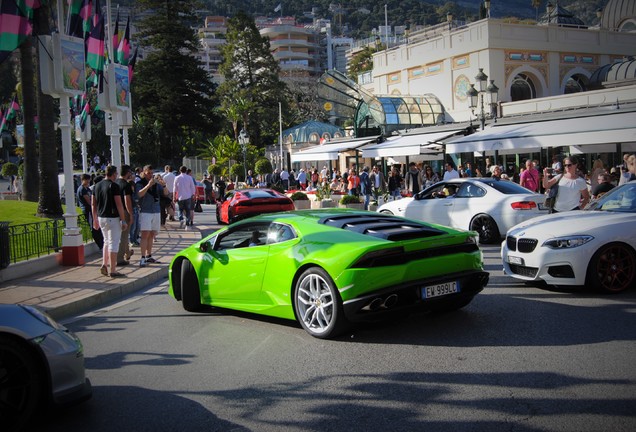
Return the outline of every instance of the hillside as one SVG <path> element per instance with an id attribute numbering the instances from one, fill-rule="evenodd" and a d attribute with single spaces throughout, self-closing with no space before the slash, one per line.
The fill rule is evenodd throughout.
<path id="1" fill-rule="evenodd" d="M 459 0 L 455 1 L 435 0 L 386 0 L 382 1 L 354 0 L 341 1 L 327 0 L 198 0 L 203 7 L 198 11 L 202 18 L 207 15 L 218 15 L 231 16 L 239 10 L 243 10 L 256 16 L 277 16 L 280 12 L 274 12 L 279 2 L 282 6 L 282 13 L 286 16 L 294 16 L 299 22 L 311 23 L 313 17 L 330 19 L 334 27 L 353 37 L 359 38 L 368 37 L 372 30 L 385 23 L 385 3 L 387 7 L 387 17 L 389 25 L 411 27 L 437 24 L 446 21 L 446 14 L 451 11 L 456 20 L 472 21 L 479 18 L 479 6 L 482 0 Z M 538 13 L 539 18 L 545 11 L 548 0 L 541 0 L 539 9 L 532 8 L 532 0 L 491 0 L 491 17 L 496 18 L 508 18 L 513 17 L 524 20 L 534 20 Z M 608 0 L 559 0 L 558 4 L 569 10 L 589 25 L 597 24 L 596 10 L 604 6 Z M 112 4 L 135 5 L 133 0 L 115 0 Z M 553 5 L 558 0 L 552 0 Z"/>

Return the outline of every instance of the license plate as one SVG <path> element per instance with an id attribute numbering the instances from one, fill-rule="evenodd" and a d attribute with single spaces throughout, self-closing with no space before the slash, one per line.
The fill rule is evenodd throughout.
<path id="1" fill-rule="evenodd" d="M 430 286 L 426 286 L 421 288 L 422 298 L 430 298 L 452 294 L 460 291 L 458 282 L 452 281 L 453 282 L 448 282 Z"/>
<path id="2" fill-rule="evenodd" d="M 520 265 L 524 265 L 524 261 L 523 258 L 519 257 L 512 256 L 508 256 L 507 258 L 507 262 L 511 264 Z"/>

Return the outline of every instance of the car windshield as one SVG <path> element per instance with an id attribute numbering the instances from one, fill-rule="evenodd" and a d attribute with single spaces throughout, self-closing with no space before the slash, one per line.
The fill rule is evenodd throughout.
<path id="1" fill-rule="evenodd" d="M 586 210 L 592 210 L 614 212 L 636 213 L 636 180 L 613 189 L 604 195 L 597 201 L 592 203 Z"/>

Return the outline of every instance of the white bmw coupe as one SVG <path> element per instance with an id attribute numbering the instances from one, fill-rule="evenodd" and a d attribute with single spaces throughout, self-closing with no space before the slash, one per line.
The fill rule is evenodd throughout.
<path id="1" fill-rule="evenodd" d="M 520 224 L 510 229 L 502 246 L 501 254 L 505 273 L 515 278 L 526 281 L 542 281 L 549 285 L 562 286 L 585 286 L 613 293 L 636 287 L 636 181 L 632 181 L 610 191 L 597 201 L 588 206 L 587 210 L 558 213 L 540 217 Z"/>
<path id="2" fill-rule="evenodd" d="M 412 198 L 405 198 L 383 204 L 377 211 L 380 212 L 447 226 L 478 232 L 480 243 L 499 243 L 509 228 L 528 219 L 547 214 L 548 210 L 543 207 L 545 196 L 531 191 L 513 182 L 494 178 L 462 178 L 445 181 L 441 181 L 420 192 Z"/>

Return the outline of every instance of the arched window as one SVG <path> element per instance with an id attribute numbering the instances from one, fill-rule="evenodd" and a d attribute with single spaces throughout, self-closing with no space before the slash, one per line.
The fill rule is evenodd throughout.
<path id="1" fill-rule="evenodd" d="M 309 142 L 313 143 L 317 143 L 320 141 L 320 137 L 318 133 L 314 132 L 310 134 L 309 138 Z"/>
<path id="2" fill-rule="evenodd" d="M 511 86 L 511 99 L 513 102 L 516 101 L 527 100 L 536 98 L 536 89 L 534 84 L 531 78 L 524 74 L 518 74 L 514 79 Z"/>
<path id="3" fill-rule="evenodd" d="M 570 77 L 566 83 L 564 91 L 564 94 L 569 94 L 581 92 L 585 91 L 587 88 L 587 79 L 583 76 L 579 75 L 575 75 Z"/>
<path id="4" fill-rule="evenodd" d="M 631 19 L 621 24 L 621 25 L 619 29 L 620 32 L 629 32 L 631 33 L 636 32 L 636 20 Z"/>

